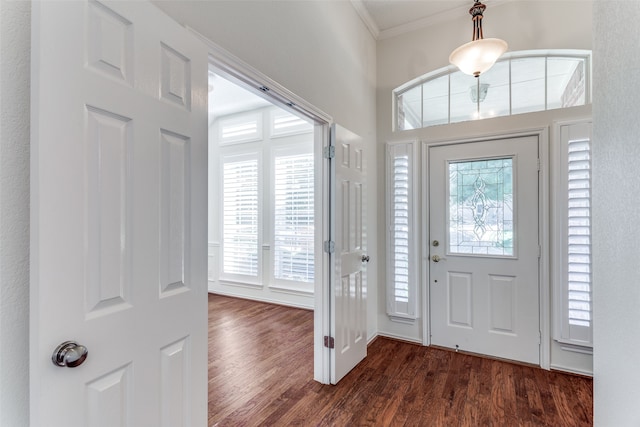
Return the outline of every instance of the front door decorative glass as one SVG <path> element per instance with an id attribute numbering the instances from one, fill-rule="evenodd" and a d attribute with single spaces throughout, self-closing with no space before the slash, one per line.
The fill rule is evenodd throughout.
<path id="1" fill-rule="evenodd" d="M 449 163 L 449 253 L 514 257 L 514 247 L 513 158 L 503 158 L 501 159 L 479 160 Z"/>

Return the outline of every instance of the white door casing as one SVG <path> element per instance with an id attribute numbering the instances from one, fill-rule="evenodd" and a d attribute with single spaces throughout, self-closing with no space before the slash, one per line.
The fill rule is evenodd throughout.
<path id="1" fill-rule="evenodd" d="M 199 41 L 148 2 L 34 2 L 32 12 L 32 68 L 30 390 L 31 424 L 41 426 L 205 426 L 207 418 L 207 313 L 206 248 L 207 176 L 207 50 Z M 88 357 L 82 365 L 72 368 L 54 366 L 50 357 L 58 344 L 73 339 L 88 348 Z"/>
<path id="2" fill-rule="evenodd" d="M 366 356 L 367 347 L 366 332 L 366 262 L 362 260 L 366 253 L 365 190 L 364 186 L 366 173 L 365 153 L 362 138 L 334 123 L 331 129 L 332 146 L 335 147 L 331 184 L 335 193 L 333 208 L 334 222 L 335 250 L 332 255 L 334 276 L 330 294 L 331 328 L 331 335 L 334 339 L 334 347 L 331 351 L 331 383 L 336 384 Z"/>
<path id="3" fill-rule="evenodd" d="M 535 364 L 540 364 L 539 269 L 539 208 L 538 135 L 429 147 L 429 237 L 431 344 Z M 490 195 L 489 191 L 501 191 L 477 177 L 487 177 L 487 182 L 502 173 L 507 187 L 513 188 L 512 197 L 507 194 L 503 205 Z M 485 165 L 501 164 L 480 162 L 494 160 L 512 166 L 512 172 L 502 172 L 500 167 L 495 168 L 495 174 L 482 175 L 471 171 L 457 172 L 456 168 Z M 503 236 L 507 243 L 512 221 L 513 249 L 503 249 L 500 244 L 492 245 L 491 241 L 502 241 L 489 236 Z M 473 250 L 465 247 L 474 237 L 492 247 L 478 247 L 473 255 L 460 252 Z M 464 217 L 467 225 L 457 229 L 450 222 Z M 504 228 L 496 227 L 492 220 L 499 216 L 506 220 Z M 456 190 L 456 182 L 463 184 L 465 189 Z M 456 246 L 456 238 L 462 245 Z"/>

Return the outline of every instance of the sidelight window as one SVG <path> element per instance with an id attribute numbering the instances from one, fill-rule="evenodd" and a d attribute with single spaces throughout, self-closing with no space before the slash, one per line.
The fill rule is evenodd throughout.
<path id="1" fill-rule="evenodd" d="M 591 239 L 591 123 L 586 121 L 557 125 L 557 166 L 553 169 L 558 170 L 555 182 L 555 193 L 554 197 L 556 201 L 554 234 L 554 259 L 560 260 L 554 270 L 555 310 L 559 320 L 555 326 L 555 337 L 558 341 L 583 346 L 592 346 L 592 329 L 593 325 L 592 310 L 592 262 Z"/>
<path id="2" fill-rule="evenodd" d="M 386 169 L 387 183 L 387 226 L 388 230 L 387 239 L 387 312 L 392 319 L 402 321 L 409 321 L 416 318 L 417 304 L 417 246 L 418 231 L 416 224 L 416 202 L 417 198 L 415 173 L 415 143 L 395 143 L 387 145 Z"/>

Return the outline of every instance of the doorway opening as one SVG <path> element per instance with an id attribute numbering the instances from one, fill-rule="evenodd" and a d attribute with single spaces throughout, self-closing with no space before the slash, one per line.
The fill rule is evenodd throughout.
<path id="1" fill-rule="evenodd" d="M 260 96 L 231 78 L 209 70 L 209 138 L 208 289 L 213 293 L 314 310 L 314 288 L 316 277 L 322 273 L 316 262 L 316 240 L 321 239 L 317 225 L 318 209 L 315 173 L 315 139 L 314 124 L 308 119 L 277 105 L 267 95 Z"/>
<path id="2" fill-rule="evenodd" d="M 323 203 L 319 154 L 324 143 L 324 126 L 281 103 L 265 90 L 259 90 L 210 64 L 208 78 L 208 251 L 209 359 L 209 382 L 210 416 L 218 417 L 240 404 L 240 400 L 263 394 L 260 377 L 277 371 L 279 366 L 297 366 L 298 377 L 305 376 L 307 380 L 316 379 L 313 337 L 318 327 L 317 290 L 322 287 L 324 276 L 322 246 L 323 237 L 322 208 Z M 241 386 L 243 390 L 231 403 L 227 397 L 221 400 L 219 393 L 235 383 L 222 379 L 234 373 L 252 378 Z M 273 345 L 294 339 L 287 346 Z"/>

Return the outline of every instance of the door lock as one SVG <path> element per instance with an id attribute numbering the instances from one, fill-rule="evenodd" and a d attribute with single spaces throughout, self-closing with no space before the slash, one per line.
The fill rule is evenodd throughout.
<path id="1" fill-rule="evenodd" d="M 437 240 L 433 240 L 432 244 L 434 247 L 438 247 L 439 245 L 439 241 Z"/>

